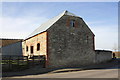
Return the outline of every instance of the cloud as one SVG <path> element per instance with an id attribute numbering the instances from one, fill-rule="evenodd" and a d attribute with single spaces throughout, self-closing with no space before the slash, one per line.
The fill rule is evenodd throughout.
<path id="1" fill-rule="evenodd" d="M 0 34 L 0 38 L 4 38 L 13 39 L 24 39 L 28 34 L 29 36 L 29 32 L 3 32 L 1 33 Z"/>
<path id="2" fill-rule="evenodd" d="M 107 49 L 114 50 L 115 47 L 118 48 L 117 43 L 118 45 L 118 28 L 116 27 L 117 25 L 106 26 L 100 25 L 99 26 L 93 27 L 91 27 L 91 28 L 95 35 L 95 39 L 96 49 L 102 48 L 103 49 Z"/>
<path id="3" fill-rule="evenodd" d="M 23 38 L 22 39 L 26 37 L 33 31 L 40 26 L 40 25 L 48 20 L 46 17 L 3 17 L 1 18 L 0 19 L 0 23 L 2 20 L 2 30 L 0 34 L 0 38 L 21 38 L 19 39 Z M 101 25 L 106 22 L 102 21 L 94 21 L 92 22 L 88 22 L 88 25 L 91 25 L 89 26 L 94 33 L 95 35 L 95 39 L 96 49 L 109 49 L 113 50 L 113 49 L 115 46 L 115 44 L 118 44 L 118 32 L 117 25 L 112 25 L 106 24 L 108 25 Z"/>
<path id="4" fill-rule="evenodd" d="M 114 51 L 116 47 L 117 51 L 118 49 L 118 29 L 117 20 L 114 21 L 114 22 L 107 20 L 101 20 L 103 21 L 99 20 L 95 20 L 97 21 L 88 21 L 86 22 L 95 35 L 95 45 L 96 49 L 99 49 L 112 50 Z"/>
<path id="5" fill-rule="evenodd" d="M 12 17 L 2 17 L 2 20 L 0 17 L 0 21 L 2 21 L 2 24 L 0 37 L 3 37 L 12 38 L 10 37 L 15 38 L 25 38 L 27 36 L 34 30 L 42 24 L 40 23 L 46 22 L 44 21 L 49 20 L 47 18 L 43 17 L 28 17 L 30 18 L 24 17 L 20 17 L 14 18 L 16 17 L 12 18 L 14 17 L 10 18 Z"/>
<path id="6" fill-rule="evenodd" d="M 106 21 L 90 21 L 86 22 L 86 23 L 92 26 L 93 25 L 106 23 Z"/>
<path id="7" fill-rule="evenodd" d="M 11 17 L 13 18 L 9 17 L 4 17 L 1 19 L 0 17 L 0 23 L 2 20 L 2 30 L 0 34 L 0 38 L 18 38 L 22 39 L 26 37 L 33 31 L 37 28 L 43 23 L 47 21 L 48 19 L 44 17 L 19 17 L 15 18 Z M 93 31 L 95 35 L 95 39 L 96 49 L 108 49 L 113 50 L 115 46 L 115 44 L 118 44 L 118 32 L 117 25 L 103 25 L 101 24 L 105 22 L 100 21 L 96 21 L 94 22 L 88 22 L 92 31 Z"/>

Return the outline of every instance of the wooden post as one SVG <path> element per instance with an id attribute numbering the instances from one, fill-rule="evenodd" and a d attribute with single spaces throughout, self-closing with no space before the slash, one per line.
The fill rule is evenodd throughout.
<path id="1" fill-rule="evenodd" d="M 9 71 L 11 68 L 11 56 L 9 56 L 9 63 L 8 61 L 9 67 Z"/>
<path id="2" fill-rule="evenodd" d="M 18 55 L 17 65 L 19 66 L 19 57 Z"/>
<path id="3" fill-rule="evenodd" d="M 40 63 L 41 58 L 40 60 L 40 54 L 39 57 L 39 65 Z"/>
<path id="4" fill-rule="evenodd" d="M 43 63 L 43 68 L 47 67 L 46 66 L 46 56 L 44 56 Z"/>
<path id="5" fill-rule="evenodd" d="M 34 55 L 32 59 L 33 65 L 34 67 Z"/>
<path id="6" fill-rule="evenodd" d="M 29 67 L 29 63 L 28 56 L 26 57 L 27 59 L 27 67 Z"/>

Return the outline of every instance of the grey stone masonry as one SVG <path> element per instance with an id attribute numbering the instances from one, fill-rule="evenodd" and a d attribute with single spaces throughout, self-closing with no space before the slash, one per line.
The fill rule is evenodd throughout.
<path id="1" fill-rule="evenodd" d="M 49 67 L 71 67 L 84 65 L 93 64 L 95 60 L 94 42 L 94 34 L 92 32 L 83 20 L 82 18 L 73 16 L 65 15 L 63 16 L 54 24 L 47 30 L 48 34 L 48 52 L 49 56 L 48 56 L 50 60 L 49 61 Z M 71 24 L 71 22 L 72 20 L 76 22 L 75 23 L 73 27 Z"/>
<path id="2" fill-rule="evenodd" d="M 96 56 L 95 54 L 95 59 L 96 61 L 94 62 L 99 63 L 108 61 L 112 59 L 112 51 L 104 50 L 95 50 Z"/>

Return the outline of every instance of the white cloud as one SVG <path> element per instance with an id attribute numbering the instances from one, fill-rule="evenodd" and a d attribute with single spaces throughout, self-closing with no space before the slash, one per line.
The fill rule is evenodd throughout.
<path id="1" fill-rule="evenodd" d="M 34 30 L 42 24 L 40 23 L 46 22 L 44 21 L 49 20 L 47 18 L 43 17 L 28 17 L 30 18 L 24 17 L 14 18 L 6 17 L 2 17 L 2 20 L 0 18 L 0 22 L 1 20 L 2 22 L 1 32 L 0 37 L 15 38 L 25 38 L 27 36 Z"/>
<path id="2" fill-rule="evenodd" d="M 7 17 L 3 17 L 1 21 L 1 17 L 0 19 L 0 23 L 2 20 L 2 30 L 0 34 L 0 38 L 21 38 L 19 39 L 27 37 L 29 34 L 37 28 L 43 23 L 48 20 L 47 18 L 43 17 L 31 17 L 27 18 L 29 17 L 13 18 Z M 104 22 L 100 21 L 95 21 L 97 22 L 89 22 L 90 27 L 92 31 L 93 31 L 95 35 L 95 39 L 96 49 L 108 49 L 113 50 L 113 49 L 115 46 L 115 44 L 118 44 L 118 33 L 117 29 L 118 30 L 116 26 L 118 25 L 108 25 L 106 26 L 101 24 Z M 96 24 L 98 25 L 95 25 Z"/>
<path id="3" fill-rule="evenodd" d="M 88 21 L 90 22 L 85 22 L 90 25 L 99 24 L 105 23 L 105 21 L 90 21 L 92 22 Z"/>
<path id="4" fill-rule="evenodd" d="M 115 26 L 105 26 L 101 25 L 100 27 L 100 25 L 96 27 L 91 27 L 91 28 L 95 35 L 95 37 L 96 49 L 100 49 L 98 48 L 105 49 L 114 50 L 115 47 L 118 48 L 117 43 L 118 45 L 118 30 L 115 24 Z"/>
<path id="5" fill-rule="evenodd" d="M 101 21 L 94 21 L 90 22 L 88 21 L 87 23 L 88 25 L 95 35 L 95 45 L 96 49 L 100 49 L 111 50 L 115 50 L 116 47 L 118 50 L 118 27 L 117 22 L 111 23 L 108 21 L 103 21 L 105 20 Z"/>
<path id="6" fill-rule="evenodd" d="M 29 32 L 4 32 L 0 33 L 0 38 L 4 38 L 13 39 L 23 39 L 27 36 L 25 35 L 29 35 Z"/>

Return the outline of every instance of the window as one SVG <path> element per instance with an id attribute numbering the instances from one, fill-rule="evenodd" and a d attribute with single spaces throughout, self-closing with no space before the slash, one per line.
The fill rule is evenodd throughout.
<path id="1" fill-rule="evenodd" d="M 37 51 L 41 50 L 40 49 L 40 43 L 38 43 L 37 46 Z"/>
<path id="2" fill-rule="evenodd" d="M 33 53 L 33 46 L 31 46 L 31 53 Z"/>
<path id="3" fill-rule="evenodd" d="M 89 36 L 88 35 L 86 41 L 87 39 L 87 44 L 88 42 L 89 38 L 88 40 Z"/>
<path id="4" fill-rule="evenodd" d="M 28 51 L 28 46 L 26 46 L 26 51 Z"/>
<path id="5" fill-rule="evenodd" d="M 75 20 L 71 20 L 70 22 L 70 26 L 75 27 Z"/>

